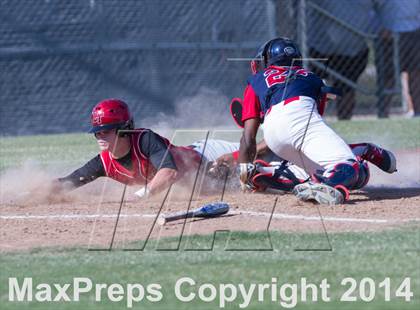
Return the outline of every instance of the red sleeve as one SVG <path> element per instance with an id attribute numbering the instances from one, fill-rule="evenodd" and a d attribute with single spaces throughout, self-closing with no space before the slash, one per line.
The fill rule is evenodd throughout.
<path id="1" fill-rule="evenodd" d="M 324 114 L 327 101 L 327 94 L 323 94 L 325 95 L 322 95 L 319 101 L 318 107 L 318 111 L 321 116 L 323 116 L 323 114 Z"/>
<path id="2" fill-rule="evenodd" d="M 251 85 L 248 85 L 245 90 L 244 93 L 243 107 L 242 116 L 242 120 L 243 122 L 249 119 L 256 118 L 260 119 L 261 108 L 258 96 L 255 93 Z"/>
<path id="3" fill-rule="evenodd" d="M 239 158 L 239 150 L 235 151 L 232 153 L 232 156 L 235 162 L 237 162 Z"/>

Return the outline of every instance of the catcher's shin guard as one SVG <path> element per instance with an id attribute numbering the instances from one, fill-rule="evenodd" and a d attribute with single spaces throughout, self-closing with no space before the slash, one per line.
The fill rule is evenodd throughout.
<path id="1" fill-rule="evenodd" d="M 305 181 L 298 178 L 295 175 L 288 167 L 289 163 L 284 160 L 276 165 L 272 165 L 262 160 L 256 160 L 254 163 L 258 172 L 252 179 L 252 183 L 260 190 L 264 190 L 268 188 L 283 191 L 292 191 L 295 186 Z"/>
<path id="2" fill-rule="evenodd" d="M 359 160 L 359 167 L 358 178 L 356 182 L 352 188 L 350 189 L 360 189 L 364 187 L 368 182 L 370 178 L 370 172 L 368 164 L 366 161 L 361 160 L 360 162 Z"/>
<path id="3" fill-rule="evenodd" d="M 348 160 L 347 162 L 339 163 L 322 171 L 317 172 L 312 175 L 313 179 L 318 182 L 326 184 L 332 187 L 335 187 L 339 185 L 346 187 L 348 189 L 354 189 L 360 183 L 364 183 L 359 180 L 359 172 L 361 164 L 357 161 L 353 160 Z"/>

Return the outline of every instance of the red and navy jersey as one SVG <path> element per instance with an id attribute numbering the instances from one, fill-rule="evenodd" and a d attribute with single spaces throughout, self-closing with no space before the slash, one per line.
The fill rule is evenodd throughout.
<path id="1" fill-rule="evenodd" d="M 297 66 L 289 67 L 270 66 L 249 78 L 248 83 L 252 88 L 258 97 L 261 108 L 261 112 L 264 114 L 273 106 L 287 99 L 300 96 L 305 96 L 313 98 L 317 103 L 321 95 L 321 88 L 324 84 L 322 80 L 316 75 L 309 71 Z"/>

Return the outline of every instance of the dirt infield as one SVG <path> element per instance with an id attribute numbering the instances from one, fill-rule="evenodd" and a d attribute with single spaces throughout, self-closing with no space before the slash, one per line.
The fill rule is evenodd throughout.
<path id="1" fill-rule="evenodd" d="M 153 225 L 159 211 L 165 213 L 195 208 L 206 203 L 220 200 L 222 192 L 194 197 L 189 207 L 190 192 L 175 187 L 162 206 L 163 195 L 147 202 L 137 201 L 133 198 L 131 188 L 127 192 L 125 201 L 120 211 L 120 203 L 123 186 L 112 181 L 97 181 L 69 194 L 47 200 L 35 196 L 2 194 L 0 221 L 0 251 L 5 252 L 52 246 L 66 247 L 71 246 L 81 246 L 93 248 L 109 248 L 114 234 L 113 248 L 124 248 L 128 242 L 147 239 L 149 235 L 154 239 L 170 236 L 180 236 L 181 232 L 185 235 L 212 233 L 217 230 L 274 231 L 312 232 L 375 231 L 399 226 L 420 224 L 420 203 L 419 166 L 414 169 L 401 167 L 396 175 L 387 175 L 372 167 L 372 179 L 369 186 L 362 190 L 353 192 L 349 202 L 344 205 L 327 207 L 298 201 L 292 194 L 243 194 L 232 188 L 224 194 L 224 201 L 228 202 L 231 208 L 230 212 L 222 217 L 204 220 L 198 219 L 173 222 L 163 226 Z M 415 153 L 399 154 L 403 157 L 418 159 L 417 149 Z"/>

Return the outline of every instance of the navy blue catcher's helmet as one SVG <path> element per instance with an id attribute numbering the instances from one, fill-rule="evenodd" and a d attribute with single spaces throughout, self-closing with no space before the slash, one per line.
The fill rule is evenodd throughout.
<path id="1" fill-rule="evenodd" d="M 260 69 L 257 61 L 260 60 L 264 68 L 271 65 L 286 66 L 301 66 L 302 62 L 301 60 L 302 56 L 296 44 L 289 38 L 280 37 L 271 40 L 265 43 L 260 47 L 256 56 L 256 61 L 251 62 L 251 69 L 254 73 Z"/>

